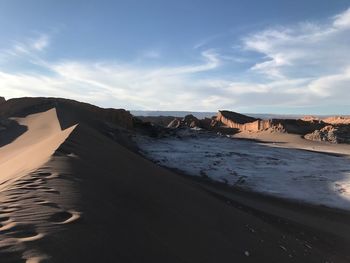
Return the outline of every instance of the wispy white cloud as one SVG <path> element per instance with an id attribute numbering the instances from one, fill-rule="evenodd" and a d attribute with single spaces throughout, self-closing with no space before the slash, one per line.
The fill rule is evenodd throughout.
<path id="1" fill-rule="evenodd" d="M 338 101 L 342 101 L 344 96 L 346 100 L 350 99 L 348 96 L 350 87 L 350 66 L 345 70 L 335 74 L 323 76 L 316 79 L 312 81 L 308 84 L 308 87 L 311 91 L 324 97 Z"/>
<path id="2" fill-rule="evenodd" d="M 244 49 L 257 52 L 263 55 L 265 59 L 256 63 L 251 68 L 252 71 L 262 74 L 262 76 L 271 81 L 280 80 L 286 80 L 291 81 L 303 78 L 308 78 L 309 82 L 299 88 L 305 92 L 312 94 L 317 97 L 331 97 L 337 94 L 336 90 L 341 89 L 348 83 L 348 69 L 350 66 L 350 36 L 350 9 L 333 17 L 329 23 L 321 24 L 308 22 L 289 27 L 271 28 L 248 36 L 244 38 Z"/>
<path id="3" fill-rule="evenodd" d="M 15 41 L 12 47 L 8 49 L 4 50 L 4 53 L 9 54 L 7 55 L 21 56 L 24 54 L 33 54 L 42 51 L 49 46 L 49 37 L 43 34 L 36 38 L 26 39 L 27 40 L 21 42 L 17 41 Z"/>
<path id="4" fill-rule="evenodd" d="M 272 78 L 278 72 L 277 76 L 285 74 L 292 70 L 302 69 L 312 65 L 317 67 L 319 73 L 324 74 L 322 69 L 337 68 L 343 68 L 348 65 L 349 51 L 349 44 L 350 36 L 349 32 L 350 26 L 349 20 L 350 9 L 336 16 L 329 24 L 319 25 L 315 23 L 302 23 L 297 26 L 268 29 L 249 36 L 244 39 L 244 49 L 255 51 L 264 55 L 266 59 L 255 64 L 251 69 L 258 71 L 269 76 L 272 71 Z"/>
<path id="5" fill-rule="evenodd" d="M 207 96 L 204 94 L 200 95 L 199 87 L 196 81 L 191 80 L 191 75 L 195 73 L 201 73 L 215 69 L 220 66 L 220 60 L 217 55 L 213 50 L 208 50 L 201 53 L 202 63 L 187 65 L 168 67 L 144 68 L 125 63 L 95 62 L 86 62 L 70 60 L 58 62 L 49 62 L 41 60 L 34 61 L 36 64 L 41 66 L 46 71 L 50 70 L 50 76 L 30 73 L 11 73 L 0 71 L 0 88 L 3 95 L 12 97 L 24 95 L 41 96 L 60 96 L 81 99 L 99 104 L 107 104 L 110 106 L 145 109 L 160 108 L 166 108 L 170 109 L 187 107 L 184 105 L 191 105 L 195 104 L 197 108 L 205 109 L 201 100 Z M 192 106 L 187 106 L 189 110 Z"/>
<path id="6" fill-rule="evenodd" d="M 36 60 L 40 60 L 38 56 L 48 47 L 50 43 L 50 39 L 48 35 L 44 34 L 41 34 L 35 38 L 29 38 L 22 41 L 14 41 L 12 46 L 8 48 L 0 50 L 0 65 L 6 63 L 10 62 L 14 60 L 22 60 L 20 61 L 28 60 L 30 61 L 34 59 Z"/>
<path id="7" fill-rule="evenodd" d="M 210 42 L 220 37 L 221 36 L 223 35 L 221 34 L 215 34 L 217 35 L 213 35 L 205 38 L 201 40 L 194 44 L 193 49 L 200 49 L 205 47 L 209 45 Z"/>
<path id="8" fill-rule="evenodd" d="M 196 62 L 172 66 L 147 66 L 147 63 L 133 63 L 102 61 L 93 61 L 69 59 L 54 61 L 46 61 L 44 54 L 50 43 L 50 37 L 46 35 L 31 40 L 14 43 L 13 47 L 6 52 L 10 56 L 31 61 L 45 73 L 7 71 L 0 63 L 0 92 L 7 97 L 26 96 L 57 96 L 78 99 L 104 106 L 123 107 L 130 109 L 195 110 L 244 109 L 248 112 L 250 107 L 298 107 L 330 105 L 349 105 L 350 93 L 346 90 L 350 88 L 350 18 L 350 8 L 322 23 L 304 22 L 296 25 L 270 28 L 244 36 L 239 47 L 242 53 L 238 56 L 231 54 L 224 54 L 216 49 L 196 50 L 198 57 Z M 146 60 L 156 57 L 160 64 L 164 56 L 155 50 L 141 52 L 140 59 Z M 229 65 L 246 65 L 254 61 L 240 76 L 234 71 L 230 72 Z M 258 55 L 252 59 L 251 51 Z M 226 74 L 220 73 L 223 68 Z"/>
<path id="9" fill-rule="evenodd" d="M 157 50 L 147 50 L 143 52 L 142 55 L 143 58 L 156 59 L 160 58 L 161 57 L 161 53 Z"/>
<path id="10" fill-rule="evenodd" d="M 31 49 L 36 49 L 34 50 L 40 51 L 44 50 L 49 44 L 49 37 L 46 35 L 41 35 L 39 38 L 32 40 L 31 45 L 30 44 Z"/>
<path id="11" fill-rule="evenodd" d="M 350 9 L 349 7 L 346 11 L 335 16 L 334 17 L 334 21 L 333 23 L 334 27 L 339 28 L 349 28 L 350 26 Z"/>

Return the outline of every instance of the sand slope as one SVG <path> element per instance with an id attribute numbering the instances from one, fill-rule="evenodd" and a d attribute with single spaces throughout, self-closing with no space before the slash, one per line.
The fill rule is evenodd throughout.
<path id="1" fill-rule="evenodd" d="M 50 157 L 59 146 L 69 135 L 75 127 L 74 126 L 62 131 L 54 108 L 45 112 L 30 115 L 24 118 L 14 118 L 20 125 L 25 125 L 28 129 L 24 134 L 11 143 L 0 148 L 0 168 L 1 172 L 0 183 L 0 190 L 4 189 L 12 182 L 38 168 L 49 160 Z"/>
<path id="2" fill-rule="evenodd" d="M 76 180 L 80 193 L 79 206 L 83 220 L 73 225 L 67 225 L 69 231 L 56 233 L 55 236 L 48 236 L 41 249 L 47 254 L 52 256 L 52 262 L 207 262 L 318 262 L 325 260 L 336 262 L 347 262 L 349 256 L 345 247 L 347 243 L 322 232 L 317 232 L 308 227 L 301 227 L 283 219 L 266 214 L 253 212 L 228 199 L 223 199 L 194 182 L 162 168 L 131 152 L 88 126 L 79 125 L 59 150 L 63 153 L 69 153 L 75 157 L 68 160 L 72 175 Z M 59 241 L 64 240 L 71 245 L 66 246 Z M 274 207 L 278 212 L 278 207 L 284 207 L 283 203 Z M 259 198 L 255 198 L 254 203 L 259 205 Z M 304 212 L 299 212 L 300 219 Z M 295 206 L 291 210 L 298 210 Z"/>
<path id="3" fill-rule="evenodd" d="M 241 132 L 234 135 L 233 138 L 250 139 L 268 143 L 273 143 L 274 147 L 289 148 L 302 149 L 310 151 L 330 153 L 345 155 L 350 156 L 350 144 L 338 144 L 323 142 L 313 141 L 307 140 L 296 134 L 281 133 L 275 132 L 263 131 L 255 133 L 245 132 Z"/>
<path id="4" fill-rule="evenodd" d="M 14 118 L 22 127 L 25 126 L 27 130 L 13 141 L 0 148 L 0 262 L 20 262 L 28 260 L 28 262 L 38 262 L 47 257 L 39 251 L 41 250 L 29 248 L 31 243 L 39 242 L 44 236 L 54 231 L 57 223 L 66 223 L 65 221 L 74 219 L 78 215 L 76 212 L 68 214 L 62 209 L 56 211 L 52 208 L 60 208 L 57 203 L 64 204 L 71 204 L 72 200 L 65 201 L 61 198 L 54 197 L 58 192 L 55 185 L 50 185 L 46 182 L 55 175 L 43 172 L 42 166 L 49 161 L 56 150 L 74 129 L 75 125 L 62 131 L 57 116 L 55 108 L 47 111 L 30 115 L 23 118 Z M 6 136 L 5 132 L 17 132 L 12 129 L 9 131 L 4 131 L 1 135 Z M 65 189 L 70 189 L 66 183 Z M 72 197 L 71 194 L 66 197 Z"/>

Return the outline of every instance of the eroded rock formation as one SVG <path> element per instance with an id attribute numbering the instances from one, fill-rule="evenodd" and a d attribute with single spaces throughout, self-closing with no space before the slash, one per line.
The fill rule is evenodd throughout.
<path id="1" fill-rule="evenodd" d="M 325 125 L 323 122 L 315 120 L 309 121 L 289 119 L 274 119 L 264 120 L 258 119 L 244 115 L 233 112 L 227 111 L 219 111 L 216 118 L 216 121 L 226 126 L 231 128 L 235 128 L 242 132 L 242 131 L 255 132 L 264 131 L 268 130 L 272 132 L 285 132 L 299 134 L 304 135 L 318 129 L 322 129 Z"/>
<path id="2" fill-rule="evenodd" d="M 339 125 L 340 124 L 350 124 L 350 116 L 344 117 L 346 116 L 332 116 L 334 117 L 330 117 L 323 119 L 323 121 L 329 124 Z"/>
<path id="3" fill-rule="evenodd" d="M 170 121 L 171 117 L 166 117 L 169 124 L 167 125 L 160 125 L 157 134 L 166 127 L 174 130 L 178 128 L 197 128 L 222 134 L 234 134 L 240 132 L 249 132 L 253 133 L 257 132 L 268 131 L 272 133 L 277 132 L 296 134 L 303 136 L 308 140 L 325 141 L 336 143 L 350 143 L 350 128 L 343 125 L 330 124 L 326 122 L 337 123 L 345 123 L 350 122 L 350 118 L 344 117 L 335 117 L 324 119 L 312 116 L 307 116 L 300 119 L 260 119 L 234 112 L 225 110 L 217 112 L 217 115 L 210 118 L 199 119 L 192 115 L 187 115 L 183 118 L 174 118 Z M 152 117 L 156 122 L 162 121 L 165 117 L 161 116 L 156 117 Z"/>
<path id="4" fill-rule="evenodd" d="M 180 119 L 181 118 L 176 118 L 168 124 L 167 128 L 180 128 L 184 127 L 195 128 L 201 128 L 201 124 L 198 118 L 197 118 L 191 114 L 190 115 L 186 115 L 184 118 Z"/>
<path id="5" fill-rule="evenodd" d="M 350 143 L 350 125 L 342 125 L 338 126 L 328 125 L 323 128 L 319 130 L 316 130 L 313 132 L 305 135 L 304 138 L 309 140 L 318 141 L 322 141 L 334 143 Z"/>

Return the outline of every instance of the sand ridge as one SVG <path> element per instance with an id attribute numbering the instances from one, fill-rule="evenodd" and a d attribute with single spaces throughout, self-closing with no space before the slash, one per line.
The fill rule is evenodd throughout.
<path id="1" fill-rule="evenodd" d="M 76 127 L 75 125 L 62 131 L 57 116 L 56 109 L 54 108 L 44 112 L 30 115 L 24 118 L 14 118 L 19 124 L 27 126 L 28 130 L 13 142 L 0 148 L 0 168 L 1 172 L 0 183 L 0 190 L 5 189 L 10 183 L 36 169 L 48 161 L 54 152 Z"/>
<path id="2" fill-rule="evenodd" d="M 69 196 L 65 191 L 72 191 L 68 181 L 57 180 L 61 175 L 52 168 L 47 166 L 48 161 L 55 157 L 53 155 L 57 149 L 67 138 L 77 125 L 72 126 L 62 131 L 55 108 L 40 113 L 32 114 L 22 118 L 12 118 L 20 124 L 27 127 L 27 131 L 8 144 L 0 148 L 0 169 L 1 173 L 0 182 L 0 262 L 21 262 L 25 260 L 29 262 L 40 262 L 49 257 L 37 249 L 31 249 L 32 244 L 39 242 L 48 234 L 58 230 L 59 225 L 72 223 L 80 218 L 80 213 L 74 210 L 71 205 L 71 200 L 65 201 L 65 196 Z"/>

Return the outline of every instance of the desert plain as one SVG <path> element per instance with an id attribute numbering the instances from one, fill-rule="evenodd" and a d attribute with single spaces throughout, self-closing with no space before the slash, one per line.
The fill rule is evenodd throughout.
<path id="1" fill-rule="evenodd" d="M 7 100 L 3 99 L 0 104 L 0 262 L 259 262 L 350 262 L 350 256 L 350 148 L 347 118 L 321 119 L 309 116 L 294 121 L 281 119 L 264 120 L 226 111 L 219 111 L 213 118 L 199 119 L 192 115 L 174 118 L 154 117 L 151 122 L 122 109 L 106 109 L 72 100 L 56 98 L 19 98 Z"/>

